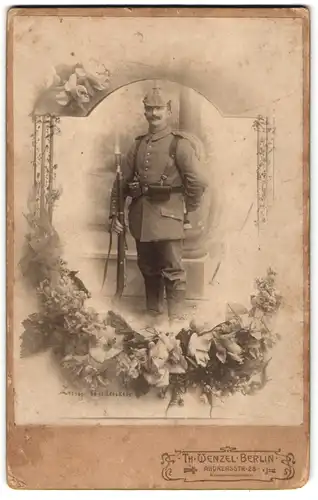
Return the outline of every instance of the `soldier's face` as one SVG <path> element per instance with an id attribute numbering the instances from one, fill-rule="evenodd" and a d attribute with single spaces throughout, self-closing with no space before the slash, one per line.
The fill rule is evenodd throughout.
<path id="1" fill-rule="evenodd" d="M 167 106 L 155 106 L 157 107 L 149 106 L 145 106 L 145 116 L 149 124 L 152 129 L 161 128 L 162 128 L 167 125 L 169 118 L 171 114 L 170 108 Z"/>

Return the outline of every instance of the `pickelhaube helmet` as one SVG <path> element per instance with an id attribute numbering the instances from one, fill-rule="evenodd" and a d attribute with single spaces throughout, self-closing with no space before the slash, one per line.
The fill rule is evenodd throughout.
<path id="1" fill-rule="evenodd" d="M 166 106 L 171 107 L 171 100 L 169 100 L 160 87 L 159 87 L 155 84 L 153 88 L 146 94 L 143 100 L 143 102 L 145 106 L 154 107 L 159 107 Z"/>

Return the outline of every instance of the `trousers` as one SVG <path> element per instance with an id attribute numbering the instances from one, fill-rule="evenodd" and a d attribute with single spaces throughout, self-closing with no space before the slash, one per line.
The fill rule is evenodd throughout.
<path id="1" fill-rule="evenodd" d="M 186 278 L 182 260 L 182 240 L 166 240 L 147 242 L 141 242 L 136 239 L 137 259 L 138 266 L 143 276 L 145 285 L 147 310 L 150 312 L 159 313 L 163 312 L 164 296 L 164 291 L 166 295 L 168 310 L 168 314 L 170 318 L 178 317 L 183 311 L 183 305 L 185 297 L 186 287 Z"/>

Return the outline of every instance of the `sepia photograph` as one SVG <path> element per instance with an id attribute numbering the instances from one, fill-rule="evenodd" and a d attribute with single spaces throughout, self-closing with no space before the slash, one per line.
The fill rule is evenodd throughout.
<path id="1" fill-rule="evenodd" d="M 306 373 L 305 359 L 308 339 L 308 154 L 305 133 L 308 127 L 306 90 L 306 9 L 281 9 L 281 15 L 200 15 L 196 9 L 193 16 L 149 9 L 106 9 L 80 9 L 24 10 L 9 11 L 9 81 L 10 169 L 11 209 L 12 319 L 9 326 L 10 384 L 14 388 L 12 418 L 16 426 L 52 426 L 75 429 L 79 426 L 153 426 L 153 430 L 188 426 L 225 428 L 250 426 L 260 433 L 262 426 L 298 427 L 305 425 Z M 269 468 L 252 471 L 264 481 L 291 479 L 295 473 L 292 450 L 281 451 L 279 446 L 265 456 L 238 453 L 229 440 L 216 454 L 232 453 L 233 461 L 265 462 Z M 164 481 L 179 475 L 177 461 L 200 464 L 210 460 L 205 455 L 191 456 L 174 446 L 162 456 Z M 278 460 L 275 471 L 269 467 Z"/>

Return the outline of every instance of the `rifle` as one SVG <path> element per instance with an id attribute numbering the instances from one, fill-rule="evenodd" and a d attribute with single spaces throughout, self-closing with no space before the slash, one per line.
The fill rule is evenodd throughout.
<path id="1" fill-rule="evenodd" d="M 115 186 L 116 200 L 116 211 L 115 215 L 124 228 L 122 233 L 118 234 L 117 245 L 117 262 L 116 285 L 115 299 L 121 299 L 125 285 L 125 274 L 126 246 L 125 223 L 125 214 L 124 216 L 125 201 L 123 183 L 123 178 L 121 168 L 121 153 L 117 151 L 115 152 L 116 172 Z M 105 264 L 102 288 L 103 288 L 106 279 L 113 238 L 111 229 L 110 236 L 108 253 Z"/>
<path id="2" fill-rule="evenodd" d="M 116 178 L 117 210 L 117 217 L 119 221 L 123 227 L 122 233 L 118 234 L 117 249 L 117 266 L 116 285 L 116 289 L 115 298 L 120 299 L 123 293 L 125 285 L 125 248 L 126 244 L 125 231 L 125 214 L 124 216 L 125 201 L 123 185 L 123 178 L 121 168 L 121 154 L 118 152 L 115 153 L 116 165 Z"/>

